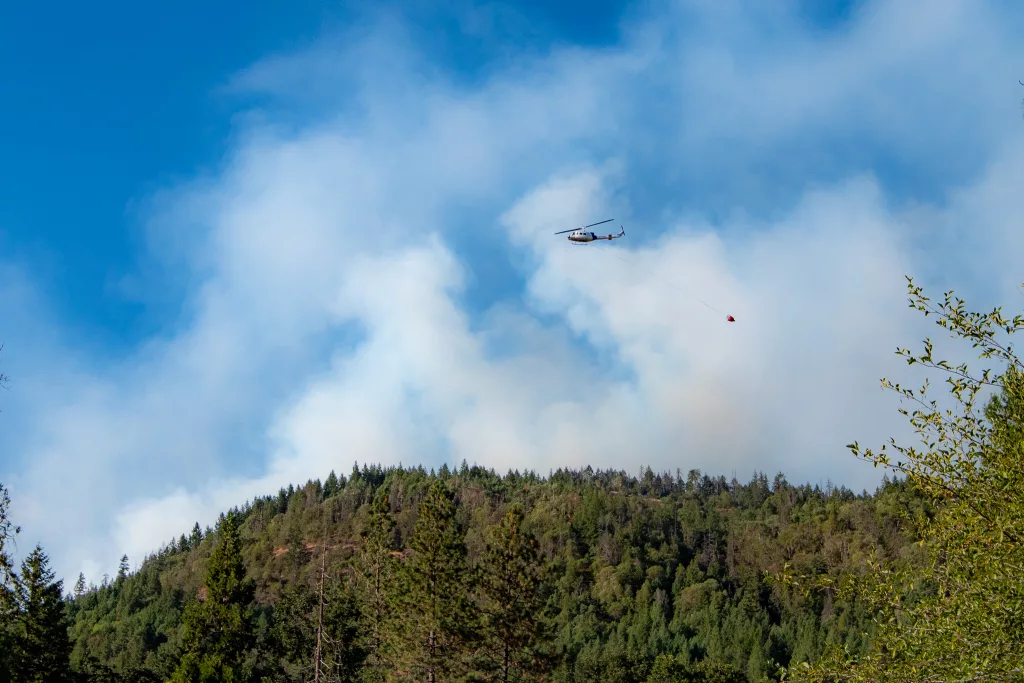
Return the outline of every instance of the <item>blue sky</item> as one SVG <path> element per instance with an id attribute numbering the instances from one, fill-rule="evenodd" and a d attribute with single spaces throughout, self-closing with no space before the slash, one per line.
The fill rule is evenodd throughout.
<path id="1" fill-rule="evenodd" d="M 55 9 L 25 3 L 6 8 L 0 31 L 0 67 L 6 87 L 0 95 L 0 146 L 20 162 L 0 168 L 0 217 L 5 251 L 33 264 L 48 282 L 61 281 L 47 293 L 67 323 L 79 326 L 87 336 L 98 336 L 101 347 L 122 351 L 162 326 L 167 311 L 118 293 L 118 280 L 133 269 L 140 250 L 132 201 L 199 171 L 217 168 L 230 145 L 233 116 L 248 103 L 219 91 L 231 75 L 263 57 L 307 45 L 323 32 L 334 32 L 365 14 L 342 3 L 306 2 L 287 3 L 180 3 L 158 10 L 120 1 L 90 8 L 68 2 Z M 584 6 L 530 2 L 505 10 L 518 21 L 499 31 L 501 39 L 465 37 L 458 28 L 458 9 L 448 13 L 410 3 L 392 3 L 391 12 L 405 11 L 417 40 L 428 43 L 432 56 L 457 78 L 474 78 L 509 50 L 540 49 L 553 40 L 595 46 L 614 40 L 624 3 L 596 2 Z"/>
<path id="2" fill-rule="evenodd" d="M 702 469 L 746 478 L 756 469 L 871 488 L 879 477 L 842 448 L 906 432 L 876 380 L 900 369 L 891 351 L 929 332 L 905 309 L 903 273 L 912 273 L 937 290 L 955 288 L 988 305 L 1022 303 L 1015 254 L 1024 248 L 1017 199 L 1024 176 L 1024 123 L 1019 116 L 1024 53 L 1012 29 L 1024 16 L 1011 2 L 778 2 L 692 0 L 663 3 L 404 3 L 365 6 L 318 3 L 179 4 L 162 11 L 130 5 L 6 8 L 0 29 L 0 150 L 0 341 L 11 390 L 0 396 L 0 477 L 11 489 L 26 548 L 41 540 L 65 577 L 84 571 L 95 581 L 126 552 L 134 560 L 228 505 L 367 460 L 435 465 L 465 459 L 500 468 L 570 465 Z M 613 216 L 627 227 L 627 240 L 575 249 L 551 232 Z"/>
<path id="3" fill-rule="evenodd" d="M 0 143 L 10 161 L 0 172 L 0 217 L 6 250 L 42 270 L 50 285 L 47 293 L 65 321 L 119 349 L 136 342 L 159 321 L 148 319 L 146 307 L 116 295 L 117 280 L 132 268 L 139 248 L 131 208 L 132 200 L 200 169 L 217 166 L 228 146 L 233 108 L 215 92 L 226 76 L 268 53 L 312 40 L 321 20 L 320 3 L 259 3 L 257 11 L 230 4 L 178 3 L 163 12 L 120 1 L 93 7 L 72 3 L 43 7 L 29 2 L 6 7 L 0 29 L 0 67 L 5 85 L 0 111 Z"/>

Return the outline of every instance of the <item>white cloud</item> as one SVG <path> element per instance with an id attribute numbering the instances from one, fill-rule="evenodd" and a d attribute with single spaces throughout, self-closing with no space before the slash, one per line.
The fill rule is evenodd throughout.
<path id="1" fill-rule="evenodd" d="M 4 352 L 20 392 L 5 397 L 2 452 L 16 454 L 0 468 L 15 497 L 15 513 L 32 541 L 43 540 L 63 575 L 114 570 L 122 552 L 133 559 L 250 497 L 362 462 L 439 464 L 464 459 L 503 469 L 569 466 L 693 468 L 745 478 L 755 469 L 870 488 L 878 473 L 851 458 L 843 446 L 854 439 L 872 445 L 905 428 L 877 378 L 901 370 L 893 348 L 920 338 L 926 328 L 905 306 L 903 273 L 924 270 L 940 287 L 970 276 L 979 295 L 1004 296 L 1013 276 L 1014 190 L 1024 170 L 1014 91 L 1002 106 L 999 65 L 1021 56 L 991 7 L 968 3 L 876 3 L 845 32 L 814 38 L 787 13 L 736 23 L 754 7 L 734 2 L 726 23 L 722 2 L 686 5 L 699 21 L 691 28 L 672 13 L 627 28 L 627 42 L 611 50 L 563 50 L 469 88 L 446 83 L 391 23 L 348 48 L 328 40 L 310 51 L 256 65 L 231 86 L 275 97 L 264 114 L 247 118 L 235 154 L 221 173 L 163 193 L 148 204 L 151 255 L 188 294 L 176 325 L 127 358 L 96 358 L 57 334 L 23 278 L 4 272 L 0 312 L 17 336 Z M 473 252 L 480 243 L 500 244 L 524 277 L 522 297 L 493 301 L 482 316 L 466 306 Z M 552 232 L 609 215 L 628 229 L 624 240 L 573 248 Z M 889 146 L 896 164 L 928 164 L 898 189 L 864 164 L 881 156 L 848 148 Z M 799 189 L 749 215 L 722 219 L 714 195 L 734 194 L 728 207 L 764 207 L 764 199 L 783 186 Z M 978 288 L 979 270 L 949 270 L 965 252 L 983 256 L 998 293 Z M 286 105 L 296 102 L 314 115 L 297 125 Z M 928 201 L 906 204 L 893 200 L 916 187 Z M 777 44 L 763 29 L 769 19 L 787 40 Z M 942 226 L 936 242 L 927 242 L 932 223 Z M 490 224 L 461 219 L 467 209 Z"/>

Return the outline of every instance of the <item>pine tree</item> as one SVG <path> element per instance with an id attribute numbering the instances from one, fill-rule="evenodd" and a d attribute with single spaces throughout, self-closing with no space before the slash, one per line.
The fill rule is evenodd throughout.
<path id="1" fill-rule="evenodd" d="M 314 635 L 310 615 L 315 612 L 317 603 L 315 594 L 305 582 L 298 582 L 285 585 L 275 605 L 272 637 L 279 655 L 285 662 L 285 672 L 293 678 L 301 675 L 303 681 L 311 677 L 307 674 L 314 668 L 312 662 Z"/>
<path id="2" fill-rule="evenodd" d="M 373 500 L 367 528 L 363 536 L 363 544 L 357 561 L 359 602 L 365 634 L 361 644 L 366 652 L 366 664 L 364 668 L 365 680 L 382 681 L 390 667 L 389 662 L 390 646 L 393 634 L 392 614 L 393 594 L 397 565 L 392 553 L 392 542 L 395 525 L 386 488 L 381 487 Z"/>
<path id="3" fill-rule="evenodd" d="M 124 581 L 127 577 L 129 573 L 130 569 L 127 556 L 128 555 L 124 554 L 120 561 L 117 579 L 119 583 Z"/>
<path id="4" fill-rule="evenodd" d="M 747 678 L 753 683 L 757 683 L 763 680 L 765 675 L 764 669 L 765 663 L 761 646 L 756 644 L 752 647 L 748 662 L 747 671 Z"/>
<path id="5" fill-rule="evenodd" d="M 535 540 L 522 531 L 524 515 L 520 505 L 514 505 L 507 513 L 501 524 L 495 528 L 487 542 L 486 554 L 480 567 L 480 589 L 482 596 L 482 631 L 484 639 L 483 656 L 487 679 L 503 682 L 527 680 L 530 674 L 542 673 L 547 667 L 545 659 L 538 649 L 539 641 L 543 641 L 541 613 L 543 603 L 540 593 L 540 581 Z"/>
<path id="6" fill-rule="evenodd" d="M 325 482 L 323 489 L 323 498 L 326 499 L 332 497 L 339 489 L 339 481 L 333 469 L 329 475 Z"/>
<path id="7" fill-rule="evenodd" d="M 295 680 L 346 683 L 356 680 L 366 654 L 359 641 L 359 612 L 352 594 L 341 578 L 328 571 L 322 556 L 322 574 L 318 571 L 316 589 L 305 582 L 296 582 L 285 587 L 275 607 L 275 620 L 272 636 L 278 647 L 278 653 L 285 662 L 285 674 Z"/>
<path id="8" fill-rule="evenodd" d="M 686 667 L 673 656 L 668 654 L 661 654 L 655 660 L 649 673 L 645 683 L 675 683 L 681 680 L 686 680 L 682 677 L 686 674 Z"/>
<path id="9" fill-rule="evenodd" d="M 318 579 L 316 625 L 316 641 L 314 657 L 314 683 L 320 683 L 322 676 L 326 677 L 324 669 L 325 649 L 324 611 L 325 599 L 324 585 L 326 577 L 326 547 L 324 547 L 321 554 L 320 570 Z"/>
<path id="10" fill-rule="evenodd" d="M 63 598 L 63 582 L 56 579 L 49 567 L 49 559 L 38 544 L 22 564 L 22 572 L 17 591 L 18 612 L 16 629 L 15 680 L 37 683 L 57 683 L 70 680 L 70 655 L 72 647 L 68 634 L 68 625 Z"/>
<path id="11" fill-rule="evenodd" d="M 80 598 L 85 594 L 86 590 L 86 581 L 83 573 L 80 572 L 79 576 L 75 584 L 74 589 L 74 594 L 75 598 Z"/>
<path id="12" fill-rule="evenodd" d="M 322 673 L 319 681 L 335 683 L 354 683 L 360 680 L 363 666 L 367 654 L 360 637 L 362 626 L 358 604 L 351 585 L 335 572 L 328 573 L 323 567 L 319 588 L 317 619 L 320 669 Z"/>
<path id="13" fill-rule="evenodd" d="M 188 605 L 182 617 L 183 631 L 183 653 L 172 680 L 176 683 L 205 683 L 209 682 L 236 683 L 247 680 L 242 665 L 246 652 L 253 643 L 253 632 L 247 612 L 254 595 L 254 585 L 246 577 L 241 555 L 241 540 L 235 515 L 226 515 L 219 527 L 219 542 L 209 560 L 204 581 L 205 599 Z"/>
<path id="14" fill-rule="evenodd" d="M 203 534 L 198 522 L 196 522 L 191 532 L 189 539 L 189 544 L 190 548 L 194 548 L 198 547 L 201 542 L 203 538 Z"/>
<path id="15" fill-rule="evenodd" d="M 433 683 L 457 678 L 465 671 L 467 650 L 475 631 L 475 614 L 469 596 L 470 573 L 466 561 L 466 549 L 463 530 L 459 528 L 455 518 L 456 508 L 451 496 L 440 479 L 436 478 L 420 508 L 411 543 L 412 556 L 402 570 L 402 643 L 398 670 L 403 675 Z"/>
<path id="16" fill-rule="evenodd" d="M 705 660 L 695 663 L 685 663 L 678 657 L 664 654 L 657 657 L 646 679 L 646 683 L 748 683 L 748 676 L 729 665 Z"/>
<path id="17" fill-rule="evenodd" d="M 4 485 L 0 482 L 0 587 L 10 588 L 16 579 L 13 570 L 13 564 L 7 550 L 7 546 L 20 531 L 20 527 L 13 525 L 8 516 L 8 510 L 11 502 L 8 491 Z"/>
<path id="18" fill-rule="evenodd" d="M 7 550 L 9 544 L 20 531 L 10 520 L 7 512 L 11 501 L 6 488 L 0 482 L 0 683 L 13 680 L 14 652 L 14 623 L 17 612 L 16 590 L 17 586 L 17 577 L 13 570 L 13 564 Z"/>

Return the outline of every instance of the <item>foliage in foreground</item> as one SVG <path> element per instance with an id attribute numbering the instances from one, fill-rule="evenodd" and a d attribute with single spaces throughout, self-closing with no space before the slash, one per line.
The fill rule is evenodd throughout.
<path id="1" fill-rule="evenodd" d="M 1024 681 L 1024 399 L 1024 364 L 1014 353 L 1009 337 L 1024 328 L 1024 315 L 1007 320 L 998 308 L 989 313 L 967 312 L 964 301 L 949 292 L 937 306 L 908 278 L 911 305 L 961 341 L 970 343 L 983 361 L 995 361 L 998 367 L 972 373 L 968 366 L 935 359 L 933 342 L 926 338 L 920 355 L 899 348 L 908 363 L 943 373 L 953 403 L 949 408 L 929 396 L 927 380 L 920 390 L 907 389 L 883 379 L 881 383 L 914 407 L 901 409 L 922 439 L 923 449 L 900 445 L 893 440 L 877 452 L 850 446 L 855 454 L 899 474 L 934 507 L 934 514 L 912 517 L 913 532 L 928 553 L 928 562 L 905 565 L 874 558 L 868 575 L 804 581 L 811 589 L 828 590 L 847 599 L 862 599 L 874 615 L 874 646 L 861 656 L 836 646 L 815 666 L 795 667 L 792 675 L 818 681 Z M 781 575 L 789 583 L 797 583 L 792 572 Z"/>

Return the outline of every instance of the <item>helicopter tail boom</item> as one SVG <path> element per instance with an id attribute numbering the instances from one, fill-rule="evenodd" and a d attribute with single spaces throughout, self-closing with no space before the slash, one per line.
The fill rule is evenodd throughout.
<path id="1" fill-rule="evenodd" d="M 610 241 L 611 240 L 617 238 L 623 237 L 625 233 L 623 228 L 620 224 L 620 233 L 616 234 L 611 234 L 607 235 L 606 239 Z"/>

